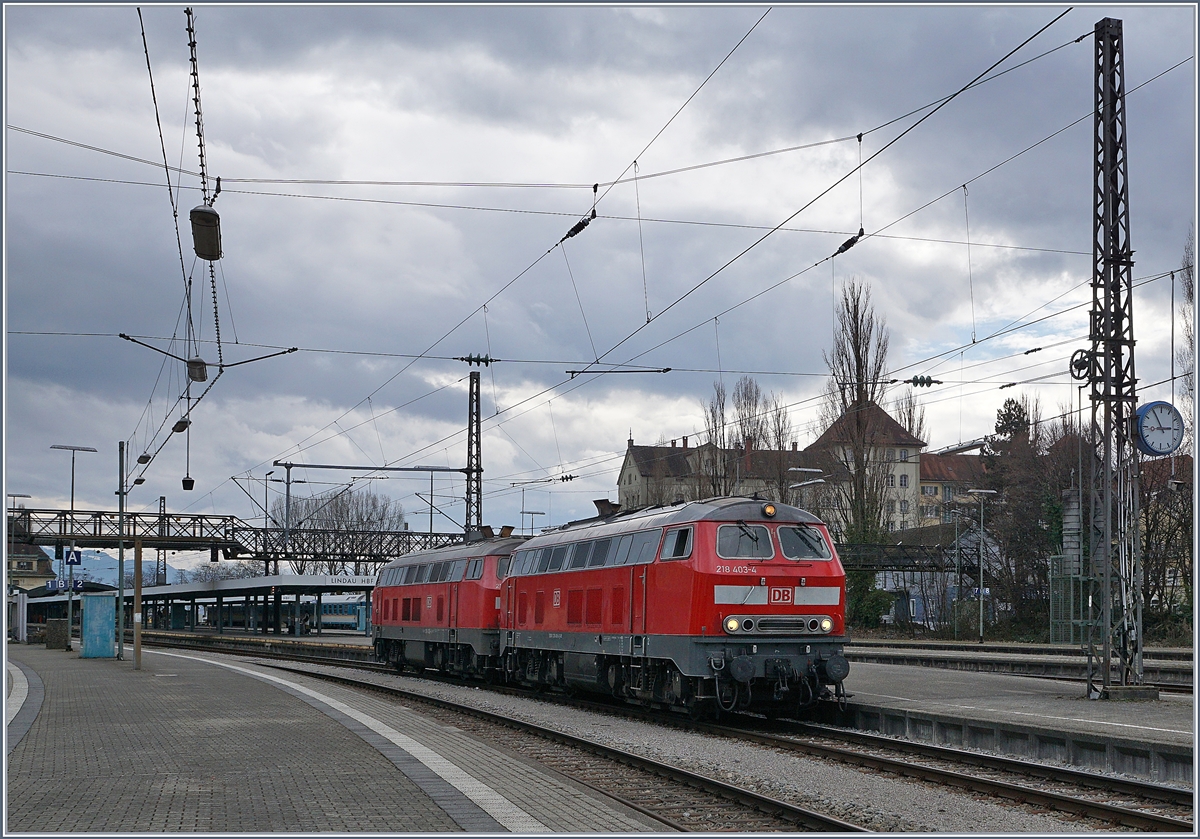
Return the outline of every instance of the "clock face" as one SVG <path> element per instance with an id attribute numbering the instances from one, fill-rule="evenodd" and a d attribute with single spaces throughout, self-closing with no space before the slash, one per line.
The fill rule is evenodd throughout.
<path id="1" fill-rule="evenodd" d="M 1148 454 L 1160 456 L 1172 453 L 1181 445 L 1184 434 L 1184 426 L 1182 416 L 1176 408 L 1167 402 L 1154 402 L 1141 408 L 1138 412 L 1137 426 L 1142 450 Z"/>

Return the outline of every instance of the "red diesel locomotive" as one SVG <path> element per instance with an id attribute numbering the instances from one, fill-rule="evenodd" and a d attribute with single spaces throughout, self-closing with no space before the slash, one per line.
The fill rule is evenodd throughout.
<path id="1" fill-rule="evenodd" d="M 841 696 L 849 666 L 844 656 L 845 577 L 824 523 L 802 509 L 744 498 L 717 498 L 575 522 L 528 540 L 496 539 L 403 557 L 382 569 L 374 597 L 376 655 L 383 661 L 527 684 L 610 694 L 636 702 L 685 709 L 699 716 L 746 708 L 773 715 L 811 707 L 820 697 Z"/>

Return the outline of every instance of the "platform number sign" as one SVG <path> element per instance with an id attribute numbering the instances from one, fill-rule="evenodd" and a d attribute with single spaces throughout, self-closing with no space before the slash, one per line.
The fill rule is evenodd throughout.
<path id="1" fill-rule="evenodd" d="M 81 561 L 82 555 L 80 550 L 66 552 L 65 561 L 66 565 L 76 566 L 81 565 Z"/>

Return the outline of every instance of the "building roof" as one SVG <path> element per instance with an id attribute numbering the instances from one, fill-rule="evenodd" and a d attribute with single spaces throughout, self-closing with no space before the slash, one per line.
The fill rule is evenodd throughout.
<path id="1" fill-rule="evenodd" d="M 954 483 L 964 484 L 981 482 L 984 472 L 983 458 L 979 455 L 957 454 L 940 455 L 934 454 L 922 454 L 920 458 L 920 481 L 925 482 Z"/>
<path id="2" fill-rule="evenodd" d="M 687 458 L 692 449 L 673 446 L 646 446 L 630 445 L 626 451 L 642 476 L 652 477 L 660 474 L 664 477 L 686 477 L 692 473 Z"/>
<path id="3" fill-rule="evenodd" d="M 919 449 L 927 445 L 906 430 L 880 406 L 872 401 L 844 412 L 808 449 L 826 448 L 836 444 L 848 443 L 854 439 L 862 425 L 866 433 L 866 439 L 874 446 L 888 445 L 895 446 L 907 446 Z"/>

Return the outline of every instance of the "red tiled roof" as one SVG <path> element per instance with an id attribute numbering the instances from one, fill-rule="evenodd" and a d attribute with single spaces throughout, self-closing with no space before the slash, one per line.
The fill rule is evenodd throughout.
<path id="1" fill-rule="evenodd" d="M 978 455 L 958 454 L 947 455 L 923 454 L 920 458 L 920 480 L 924 482 L 959 483 L 976 483 L 982 480 L 984 470 L 982 458 Z"/>
<path id="2" fill-rule="evenodd" d="M 883 409 L 873 401 L 862 406 L 851 409 L 838 418 L 808 449 L 826 448 L 832 445 L 851 441 L 861 428 L 865 431 L 866 437 L 875 446 L 887 445 L 920 448 L 925 447 L 926 443 L 914 437 Z"/>

